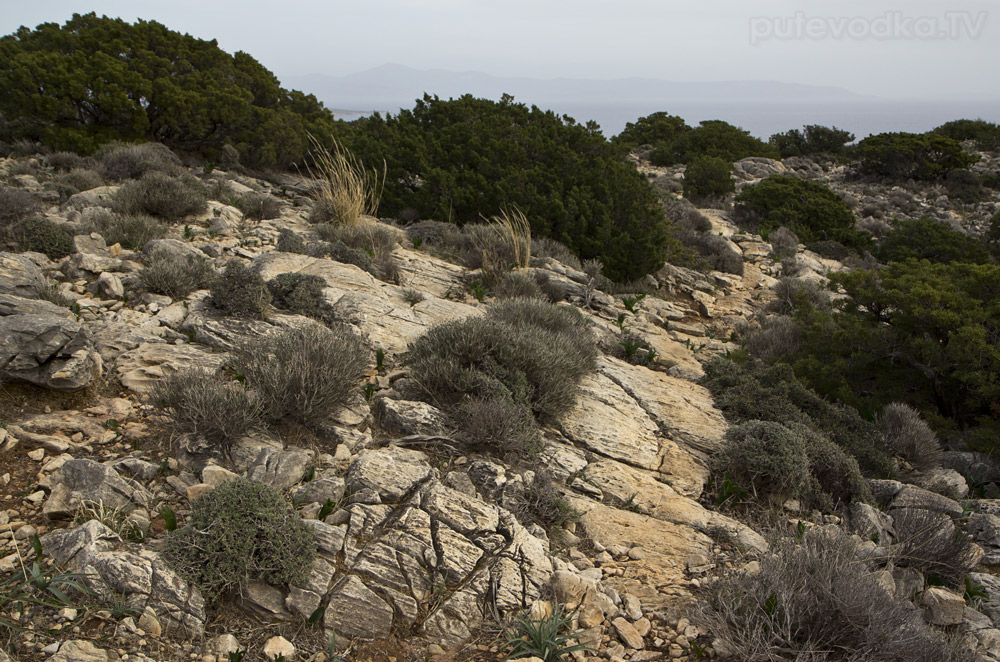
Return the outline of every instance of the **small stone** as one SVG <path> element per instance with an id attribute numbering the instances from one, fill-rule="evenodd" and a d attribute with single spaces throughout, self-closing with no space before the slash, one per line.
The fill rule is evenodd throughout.
<path id="1" fill-rule="evenodd" d="M 286 639 L 280 636 L 276 636 L 267 640 L 263 648 L 263 654 L 267 660 L 273 660 L 281 655 L 284 660 L 288 661 L 292 660 L 296 652 L 295 647 Z"/>
<path id="2" fill-rule="evenodd" d="M 42 489 L 25 497 L 25 500 L 31 503 L 36 504 L 41 502 L 46 498 L 46 494 Z"/>
<path id="3" fill-rule="evenodd" d="M 631 594 L 625 594 L 623 597 L 624 610 L 628 617 L 633 621 L 640 619 L 642 615 L 641 603 L 638 598 Z"/>
<path id="4" fill-rule="evenodd" d="M 438 644 L 430 644 L 426 649 L 428 654 L 433 656 L 446 655 L 446 650 Z"/>
<path id="5" fill-rule="evenodd" d="M 44 647 L 41 650 L 42 653 L 52 655 L 50 654 L 55 654 L 58 650 L 60 645 L 59 642 L 55 642 Z"/>
<path id="6" fill-rule="evenodd" d="M 646 558 L 646 553 L 641 547 L 637 546 L 629 549 L 628 554 L 629 559 L 634 560 L 642 560 Z"/>
<path id="7" fill-rule="evenodd" d="M 139 628 L 146 632 L 150 637 L 157 638 L 162 635 L 162 626 L 156 616 L 150 607 L 146 607 L 138 622 Z"/>
<path id="8" fill-rule="evenodd" d="M 218 657 L 223 659 L 227 659 L 229 654 L 241 650 L 241 646 L 238 640 L 231 634 L 224 634 L 215 637 L 209 640 L 206 645 L 205 650 L 214 657 Z"/>
<path id="9" fill-rule="evenodd" d="M 38 462 L 44 458 L 45 454 L 45 448 L 39 448 L 28 452 L 27 455 L 31 460 Z"/>
<path id="10" fill-rule="evenodd" d="M 71 608 L 62 608 L 58 613 L 59 617 L 64 619 L 68 621 L 72 621 L 76 619 L 78 615 L 78 610 Z"/>
<path id="11" fill-rule="evenodd" d="M 636 630 L 640 636 L 645 637 L 650 631 L 652 626 L 650 621 L 647 617 L 642 617 L 634 622 L 633 625 Z"/>
<path id="12" fill-rule="evenodd" d="M 25 540 L 30 538 L 36 534 L 36 528 L 30 525 L 24 525 L 17 529 L 14 533 L 14 540 Z"/>
<path id="13" fill-rule="evenodd" d="M 213 490 L 214 486 L 207 484 L 201 483 L 186 487 L 186 496 L 190 501 L 194 501 L 199 497 Z"/>
<path id="14" fill-rule="evenodd" d="M 596 627 L 602 624 L 604 620 L 604 612 L 594 604 L 587 604 L 581 609 L 579 614 L 578 623 L 581 628 L 587 628 Z"/>
<path id="15" fill-rule="evenodd" d="M 612 623 L 621 641 L 630 648 L 640 650 L 644 648 L 644 643 L 643 639 L 634 626 L 621 616 L 613 620 Z"/>

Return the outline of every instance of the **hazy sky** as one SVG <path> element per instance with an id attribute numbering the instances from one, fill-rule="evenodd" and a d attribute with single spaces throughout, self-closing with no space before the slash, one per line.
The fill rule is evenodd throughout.
<path id="1" fill-rule="evenodd" d="M 0 0 L 0 35 L 44 22 L 66 22 L 72 14 L 92 11 L 125 19 L 148 18 L 201 38 L 215 38 L 225 51 L 245 50 L 281 77 L 308 73 L 349 74 L 391 62 L 415 67 L 481 71 L 502 76 L 605 78 L 640 76 L 686 81 L 765 80 L 839 86 L 855 92 L 886 97 L 1000 99 L 1000 0 L 972 2 L 857 0 L 760 0 L 613 0 L 312 0 L 170 1 L 109 0 Z"/>

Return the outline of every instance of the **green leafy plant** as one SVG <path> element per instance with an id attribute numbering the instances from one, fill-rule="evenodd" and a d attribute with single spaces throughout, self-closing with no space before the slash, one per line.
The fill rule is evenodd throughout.
<path id="1" fill-rule="evenodd" d="M 320 509 L 317 514 L 317 520 L 323 520 L 335 510 L 338 504 L 332 500 L 328 498 L 322 505 Z"/>
<path id="2" fill-rule="evenodd" d="M 692 159 L 686 168 L 683 181 L 683 189 L 684 197 L 694 200 L 724 196 L 735 191 L 735 181 L 732 177 L 731 172 L 732 168 L 731 163 L 724 159 L 711 156 L 699 156 Z"/>
<path id="3" fill-rule="evenodd" d="M 506 638 L 505 647 L 509 650 L 506 659 L 512 660 L 527 657 L 536 657 L 546 662 L 562 662 L 566 656 L 576 651 L 592 652 L 590 648 L 573 642 L 580 632 L 566 632 L 572 621 L 573 614 L 564 612 L 558 603 L 553 603 L 551 613 L 541 618 L 533 618 L 530 614 L 517 619 L 512 627 L 504 627 L 504 634 Z"/>
<path id="4" fill-rule="evenodd" d="M 166 531 L 171 532 L 175 531 L 177 528 L 177 520 L 176 513 L 167 505 L 163 505 L 158 510 L 158 515 L 164 519 Z"/>
<path id="5" fill-rule="evenodd" d="M 628 295 L 622 297 L 622 303 L 628 312 L 635 314 L 636 310 L 635 306 L 645 298 L 647 294 L 641 293 L 634 296 Z"/>

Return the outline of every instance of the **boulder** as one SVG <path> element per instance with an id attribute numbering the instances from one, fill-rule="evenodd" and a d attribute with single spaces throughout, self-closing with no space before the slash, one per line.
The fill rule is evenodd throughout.
<path id="1" fill-rule="evenodd" d="M 41 271 L 30 259 L 21 255 L 10 253 L 0 252 L 0 295 L 12 295 L 27 298 L 37 298 L 39 294 L 47 289 L 48 283 Z"/>
<path id="2" fill-rule="evenodd" d="M 928 588 L 921 594 L 920 605 L 923 609 L 925 620 L 933 625 L 944 626 L 957 625 L 962 623 L 964 618 L 965 602 L 962 596 L 941 587 L 933 586 Z"/>
<path id="3" fill-rule="evenodd" d="M 435 407 L 424 402 L 400 400 L 388 398 L 379 398 L 374 409 L 379 425 L 388 433 L 400 436 L 419 435 L 443 435 L 447 429 L 447 418 L 445 414 Z"/>
<path id="4" fill-rule="evenodd" d="M 40 484 L 51 489 L 51 493 L 43 506 L 43 513 L 50 519 L 70 516 L 75 512 L 81 503 L 101 503 L 110 508 L 132 509 L 153 501 L 153 495 L 141 485 L 134 481 L 124 479 L 111 467 L 86 459 L 76 459 L 68 461 L 52 474 L 46 477 Z"/>

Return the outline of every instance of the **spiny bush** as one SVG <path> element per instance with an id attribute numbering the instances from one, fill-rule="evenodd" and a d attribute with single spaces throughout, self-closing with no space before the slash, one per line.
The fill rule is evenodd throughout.
<path id="1" fill-rule="evenodd" d="M 179 257 L 165 250 L 157 250 L 148 259 L 148 263 L 139 273 L 139 283 L 144 289 L 169 296 L 176 299 L 185 297 L 193 291 L 208 288 L 215 279 L 215 271 L 208 260 L 192 254 Z"/>
<path id="2" fill-rule="evenodd" d="M 222 274 L 215 278 L 211 286 L 211 303 L 220 310 L 231 316 L 252 319 L 262 319 L 266 316 L 271 300 L 271 293 L 259 273 L 235 260 L 228 262 Z"/>
<path id="3" fill-rule="evenodd" d="M 276 251 L 302 254 L 306 254 L 306 242 L 298 235 L 286 228 L 281 228 L 275 247 Z"/>
<path id="4" fill-rule="evenodd" d="M 692 267 L 720 271 L 740 276 L 744 274 L 745 267 L 742 255 L 736 252 L 724 238 L 716 235 L 701 233 L 689 230 L 680 230 L 677 235 L 683 245 L 694 250 L 700 259 Z"/>
<path id="5" fill-rule="evenodd" d="M 392 253 L 396 245 L 398 237 L 397 230 L 378 222 L 360 221 L 350 225 L 321 224 L 314 228 L 321 240 L 330 245 L 329 254 L 333 259 L 347 263 L 356 264 L 378 278 L 388 281 L 398 281 L 398 265 Z M 362 251 L 368 255 L 367 261 L 356 252 Z M 342 250 L 341 245 L 352 250 Z"/>
<path id="6" fill-rule="evenodd" d="M 565 265 L 578 271 L 582 270 L 582 265 L 578 257 L 563 243 L 547 237 L 535 237 L 533 236 L 531 240 L 531 254 L 538 258 L 550 257 Z"/>
<path id="7" fill-rule="evenodd" d="M 53 180 L 61 194 L 68 198 L 71 195 L 81 191 L 86 191 L 104 185 L 105 181 L 99 173 L 93 170 L 85 168 L 76 168 L 68 172 L 58 174 Z"/>
<path id="8" fill-rule="evenodd" d="M 551 278 L 547 272 L 543 271 L 536 271 L 534 274 L 535 282 L 546 299 L 551 303 L 558 303 L 565 300 L 567 292 L 565 285 Z"/>
<path id="9" fill-rule="evenodd" d="M 129 180 L 122 185 L 115 195 L 112 208 L 121 213 L 128 214 L 145 213 L 172 220 L 203 212 L 207 209 L 207 195 L 205 189 L 197 180 L 190 176 L 174 177 L 158 171 L 151 171 L 142 176 L 140 180 Z"/>
<path id="10" fill-rule="evenodd" d="M 263 423 L 263 406 L 260 396 L 240 383 L 228 380 L 217 374 L 210 374 L 196 368 L 173 373 L 157 384 L 151 397 L 153 404 L 169 412 L 174 422 L 181 430 L 201 436 L 225 448 Z"/>
<path id="11" fill-rule="evenodd" d="M 801 346 L 801 340 L 798 325 L 790 318 L 780 315 L 766 317 L 760 328 L 746 334 L 744 344 L 750 356 L 769 363 L 788 358 L 798 352 Z"/>
<path id="12" fill-rule="evenodd" d="M 343 327 L 327 328 L 314 323 L 239 344 L 232 353 L 227 366 L 245 379 L 245 383 L 262 395 L 267 418 L 272 421 L 288 418 L 314 428 L 321 426 L 359 392 L 362 377 L 369 364 L 369 353 L 358 339 Z"/>
<path id="13" fill-rule="evenodd" d="M 297 273 L 282 273 L 266 283 L 272 295 L 272 302 L 275 306 L 291 312 L 320 319 L 323 308 L 323 290 L 326 286 L 326 282 L 319 276 Z"/>
<path id="14" fill-rule="evenodd" d="M 772 290 L 776 298 L 767 305 L 766 311 L 783 315 L 791 315 L 797 311 L 809 309 L 816 310 L 827 310 L 830 306 L 830 292 L 823 289 L 814 281 L 786 277 L 781 279 Z"/>
<path id="15" fill-rule="evenodd" d="M 10 225 L 25 218 L 40 209 L 41 203 L 33 194 L 21 189 L 0 185 L 0 228 Z"/>
<path id="16" fill-rule="evenodd" d="M 235 206 L 243 212 L 245 218 L 258 221 L 276 218 L 280 216 L 281 210 L 281 204 L 278 199 L 268 194 L 262 193 L 247 193 L 236 199 Z"/>
<path id="17" fill-rule="evenodd" d="M 551 422 L 573 406 L 579 381 L 596 366 L 596 347 L 585 318 L 576 310 L 530 299 L 510 299 L 490 305 L 483 317 L 473 317 L 436 326 L 409 345 L 405 360 L 414 378 L 431 402 L 453 409 L 469 398 L 502 399 L 527 408 L 542 422 Z"/>
<path id="18" fill-rule="evenodd" d="M 983 184 L 983 180 L 977 174 L 965 169 L 954 169 L 947 172 L 944 182 L 949 198 L 968 204 L 973 204 L 981 202 L 991 196 Z"/>
<path id="19" fill-rule="evenodd" d="M 541 433 L 529 407 L 523 404 L 508 398 L 488 397 L 472 397 L 458 404 L 453 413 L 453 418 L 471 442 L 495 449 L 502 455 L 518 458 L 533 457 L 541 450 L 542 444 Z"/>
<path id="20" fill-rule="evenodd" d="M 878 424 L 888 450 L 895 455 L 900 455 L 918 471 L 926 471 L 939 467 L 942 450 L 936 435 L 915 409 L 903 403 L 891 403 L 885 407 L 878 419 Z"/>
<path id="21" fill-rule="evenodd" d="M 512 271 L 503 273 L 501 277 L 490 287 L 493 295 L 498 299 L 532 298 L 537 299 L 546 298 L 538 284 L 533 277 L 522 272 Z"/>
<path id="22" fill-rule="evenodd" d="M 172 176 L 178 176 L 183 172 L 179 158 L 167 147 L 158 143 L 141 143 L 129 144 L 113 142 L 105 145 L 94 156 L 94 160 L 98 163 L 102 173 L 109 180 L 118 182 L 131 179 L 137 179 L 149 172 L 160 172 Z"/>
<path id="23" fill-rule="evenodd" d="M 109 245 L 119 243 L 123 247 L 130 250 L 140 250 L 148 241 L 161 238 L 166 234 L 167 226 L 160 220 L 144 214 L 120 214 L 105 210 L 101 210 L 90 216 L 89 221 L 94 227 L 105 239 Z"/>
<path id="24" fill-rule="evenodd" d="M 946 514 L 919 508 L 903 508 L 891 510 L 895 535 L 895 543 L 890 550 L 893 560 L 897 565 L 915 568 L 924 573 L 932 573 L 957 585 L 965 575 L 975 569 L 982 557 L 982 550 L 963 532 L 958 531 L 952 519 Z"/>
<path id="25" fill-rule="evenodd" d="M 61 151 L 45 155 L 45 162 L 57 172 L 67 173 L 75 169 L 85 168 L 88 162 L 85 158 L 73 152 Z"/>
<path id="26" fill-rule="evenodd" d="M 799 241 L 798 235 L 783 226 L 768 235 L 768 239 L 772 246 L 772 255 L 780 259 L 794 256 L 796 252 Z"/>
<path id="27" fill-rule="evenodd" d="M 823 184 L 788 176 L 774 175 L 752 186 L 744 188 L 736 198 L 734 219 L 739 228 L 766 236 L 783 225 L 797 235 L 801 241 L 808 244 L 825 239 L 834 239 L 848 245 L 864 244 L 862 238 L 854 229 L 854 215 L 839 196 Z"/>
<path id="28" fill-rule="evenodd" d="M 73 228 L 65 224 L 49 220 L 45 218 L 32 216 L 24 219 L 11 226 L 8 231 L 10 236 L 20 251 L 32 251 L 42 253 L 54 260 L 61 258 L 73 252 L 74 247 L 73 240 L 76 233 Z"/>
<path id="29" fill-rule="evenodd" d="M 523 523 L 534 522 L 548 531 L 565 527 L 567 523 L 579 521 L 581 514 L 571 506 L 567 499 L 560 492 L 557 483 L 546 469 L 540 467 L 534 470 L 534 478 L 526 485 L 522 484 L 521 490 L 506 489 L 503 494 L 502 506 L 511 512 Z"/>
<path id="30" fill-rule="evenodd" d="M 824 529 L 815 529 L 805 533 L 800 543 L 790 540 L 780 541 L 761 559 L 759 572 L 732 571 L 711 585 L 709 599 L 702 605 L 696 622 L 715 636 L 724 647 L 743 661 L 761 662 L 783 659 L 858 662 L 875 659 L 890 662 L 957 662 L 963 658 L 928 627 L 909 603 L 892 598 L 861 558 L 855 542 L 847 536 Z"/>
<path id="31" fill-rule="evenodd" d="M 965 152 L 958 141 L 936 133 L 915 134 L 898 132 L 873 135 L 859 142 L 851 151 L 853 156 L 859 160 L 857 168 L 859 174 L 897 181 L 911 179 L 929 180 L 939 178 L 950 170 L 965 168 L 979 158 Z"/>
<path id="32" fill-rule="evenodd" d="M 731 163 L 723 159 L 710 156 L 700 156 L 691 160 L 686 167 L 683 183 L 685 198 L 696 200 L 727 195 L 735 190 L 735 182 L 731 175 Z"/>
<path id="33" fill-rule="evenodd" d="M 222 484 L 197 499 L 194 503 L 188 524 L 167 537 L 163 553 L 166 560 L 181 576 L 199 586 L 209 600 L 219 599 L 226 592 L 241 589 L 251 582 L 261 581 L 274 585 L 284 585 L 306 579 L 315 553 L 313 535 L 292 507 L 275 488 L 253 480 L 240 478 Z"/>

